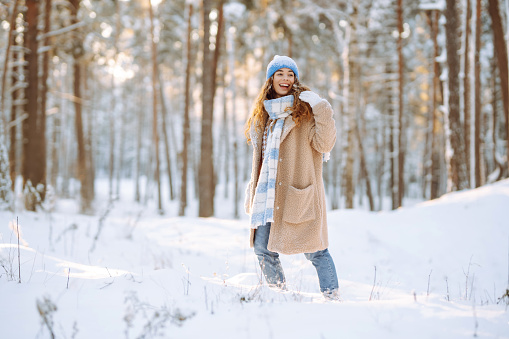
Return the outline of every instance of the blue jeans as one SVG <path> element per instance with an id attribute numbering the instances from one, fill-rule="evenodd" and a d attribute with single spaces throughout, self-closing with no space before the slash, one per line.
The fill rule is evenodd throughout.
<path id="1" fill-rule="evenodd" d="M 269 251 L 267 248 L 270 231 L 271 223 L 268 223 L 264 226 L 260 226 L 256 229 L 254 241 L 254 251 L 258 258 L 262 272 L 268 284 L 270 285 L 284 288 L 286 283 L 285 277 L 278 253 Z M 330 292 L 338 289 L 338 279 L 334 263 L 328 249 L 310 253 L 305 253 L 305 257 L 312 262 L 317 272 L 321 292 Z"/>

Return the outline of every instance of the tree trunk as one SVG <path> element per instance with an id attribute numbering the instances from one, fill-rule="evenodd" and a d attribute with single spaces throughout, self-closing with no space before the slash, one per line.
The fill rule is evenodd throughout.
<path id="1" fill-rule="evenodd" d="M 47 105 L 48 83 L 50 60 L 50 56 L 51 50 L 47 50 L 49 51 L 44 52 L 43 58 L 42 65 L 41 90 L 41 113 L 44 117 L 46 115 Z M 46 36 L 51 28 L 50 24 L 51 20 L 51 16 L 52 0 L 45 0 L 44 29 L 44 47 L 50 46 L 50 39 Z M 45 119 L 42 120 L 45 121 Z"/>
<path id="2" fill-rule="evenodd" d="M 218 14 L 218 26 L 217 33 L 215 41 L 215 47 L 213 55 L 213 68 L 211 69 L 213 81 L 212 83 L 213 87 L 212 95 L 213 97 L 212 101 L 213 103 L 217 85 L 216 78 L 217 69 L 219 61 L 222 41 L 223 37 L 224 29 L 224 0 L 220 0 L 218 5 L 219 9 Z"/>
<path id="3" fill-rule="evenodd" d="M 169 183 L 169 196 L 170 200 L 174 201 L 174 194 L 172 176 L 172 172 L 171 149 L 169 141 L 168 130 L 167 118 L 168 112 L 164 93 L 163 88 L 163 83 L 161 80 L 161 73 L 160 71 L 158 76 L 159 86 L 159 91 L 161 99 L 162 117 L 162 124 L 161 128 L 163 133 L 163 139 L 165 147 L 165 154 L 167 170 Z"/>
<path id="4" fill-rule="evenodd" d="M 141 163 L 142 163 L 141 157 L 143 145 L 142 141 L 144 128 L 144 118 L 145 114 L 144 109 L 145 106 L 144 101 L 144 96 L 142 91 L 139 91 L 137 97 L 137 131 L 136 154 L 135 177 L 135 201 L 140 203 L 141 199 L 140 184 L 140 179 L 142 171 Z M 140 79 L 141 82 L 141 76 Z"/>
<path id="5" fill-rule="evenodd" d="M 12 191 L 14 187 L 13 182 L 10 178 L 14 175 L 11 172 L 9 159 L 11 155 L 7 148 L 7 143 L 8 139 L 7 136 L 8 130 L 6 120 L 6 115 L 4 110 L 5 106 L 5 89 L 8 70 L 8 63 L 10 55 L 10 49 L 13 42 L 13 32 L 15 31 L 16 25 L 15 19 L 17 14 L 18 1 L 16 0 L 11 9 L 11 14 L 9 30 L 7 40 L 7 47 L 5 53 L 1 87 L 1 95 L 0 99 L 1 103 L 0 108 L 0 176 L 0 209 L 5 209 L 12 208 Z"/>
<path id="6" fill-rule="evenodd" d="M 122 173 L 124 170 L 125 145 L 127 118 L 125 113 L 123 112 L 118 119 L 120 126 L 116 126 L 119 132 L 118 137 L 118 147 L 117 151 L 118 157 L 117 166 L 117 170 L 115 173 L 115 179 L 116 183 L 115 192 L 115 196 L 120 197 L 120 189 L 122 177 Z M 128 95 L 126 89 L 122 93 L 122 105 L 123 111 L 125 112 L 127 105 L 128 100 Z"/>
<path id="7" fill-rule="evenodd" d="M 507 43 L 504 36 L 504 31 L 499 10 L 498 0 L 488 0 L 488 8 L 491 19 L 492 19 L 494 50 L 498 64 L 499 73 L 502 93 L 506 129 L 507 147 L 507 175 L 509 175 L 509 105 L 508 60 Z"/>
<path id="8" fill-rule="evenodd" d="M 148 0 L 149 5 L 150 27 L 151 44 L 152 56 L 152 83 L 153 105 L 153 134 L 154 142 L 155 164 L 155 179 L 157 187 L 158 211 L 160 214 L 164 214 L 162 203 L 160 173 L 159 141 L 158 129 L 157 98 L 157 55 L 157 50 L 155 41 L 154 30 L 154 20 L 153 11 L 152 7 L 151 0 Z"/>
<path id="9" fill-rule="evenodd" d="M 60 132 L 59 144 L 55 145 L 56 149 L 56 157 L 58 158 L 59 168 L 59 176 L 62 178 L 60 188 L 60 194 L 67 199 L 71 197 L 70 185 L 71 177 L 71 170 L 73 168 L 74 157 L 75 153 L 71 145 L 73 145 L 71 131 L 73 130 L 73 126 L 71 124 L 70 113 L 73 109 L 71 107 L 72 103 L 61 95 L 60 105 L 61 109 L 60 120 L 60 125 L 58 128 L 59 134 Z M 72 77 L 68 76 L 62 76 L 60 80 L 61 85 L 60 89 L 61 93 L 68 93 L 72 92 Z M 60 74 L 64 74 L 69 66 L 61 64 L 60 67 Z M 60 154 L 64 154 L 65 156 L 61 158 Z"/>
<path id="10" fill-rule="evenodd" d="M 403 17 L 402 0 L 398 0 L 397 17 L 398 15 L 398 47 L 397 45 L 398 53 L 398 70 L 399 80 L 398 103 L 398 114 L 399 112 L 398 121 L 398 188 L 397 203 L 397 207 L 401 207 L 402 205 L 405 188 L 404 177 L 404 148 L 403 144 L 404 132 L 403 113 L 404 115 L 404 81 L 403 77 L 404 73 L 403 44 L 403 40 L 402 36 L 403 30 Z"/>
<path id="11" fill-rule="evenodd" d="M 361 120 L 361 124 L 356 124 L 355 128 L 355 132 L 357 139 L 359 147 L 359 152 L 362 175 L 364 177 L 366 186 L 366 192 L 369 201 L 370 211 L 375 211 L 374 201 L 371 186 L 370 176 L 367 167 L 366 163 L 365 154 L 362 141 L 365 136 L 364 130 L 362 137 L 360 130 L 359 125 L 362 125 L 363 114 L 361 112 L 360 116 Z"/>
<path id="12" fill-rule="evenodd" d="M 499 114 L 497 104 L 499 102 L 498 93 L 498 84 L 496 76 L 497 72 L 496 60 L 496 56 L 492 59 L 491 66 L 491 74 L 493 74 L 490 83 L 492 90 L 492 96 L 491 100 L 492 112 L 492 144 L 493 166 L 487 169 L 490 171 L 494 171 L 489 174 L 488 182 L 494 182 L 502 179 L 504 174 L 504 169 L 503 158 L 497 153 L 498 145 L 498 135 L 497 131 L 499 130 L 498 122 Z M 479 185 L 483 185 L 483 161 L 479 165 Z M 475 147 L 479 147 L 479 154 L 481 151 L 481 144 L 482 140 L 479 140 L 479 145 Z M 482 107 L 482 101 L 479 104 L 479 116 L 482 113 L 480 107 Z M 482 90 L 480 82 L 479 87 L 479 93 Z M 481 67 L 479 63 L 479 74 Z"/>
<path id="13" fill-rule="evenodd" d="M 112 93 L 110 101 L 109 124 L 109 152 L 108 177 L 109 199 L 110 201 L 114 199 L 114 190 L 115 164 L 116 145 L 115 141 L 117 128 L 116 127 L 116 100 L 115 79 L 114 74 L 111 74 L 110 85 L 110 92 Z M 120 6 L 119 1 L 114 1 L 115 9 L 115 27 L 113 39 L 113 51 L 114 49 L 113 60 L 115 65 L 117 64 L 118 46 L 118 38 L 120 34 Z"/>
<path id="14" fill-rule="evenodd" d="M 94 155 L 96 154 L 94 144 L 93 132 L 94 120 L 93 108 L 89 106 L 88 119 L 88 125 L 86 129 L 88 133 L 85 139 L 86 155 L 87 156 L 86 163 L 87 164 L 86 171 L 86 176 L 87 196 L 92 202 L 95 197 L 95 184 L 94 186 L 96 176 Z M 84 65 L 85 70 L 83 79 L 84 93 L 90 93 L 89 88 L 89 78 L 86 76 L 90 74 L 88 70 L 88 65 Z"/>
<path id="15" fill-rule="evenodd" d="M 430 98 L 428 115 L 427 120 L 425 146 L 423 158 L 423 172 L 424 178 L 422 188 L 422 197 L 427 200 L 430 196 L 429 188 L 431 187 L 431 179 L 433 151 L 433 140 L 434 134 L 433 123 L 434 111 L 436 106 L 434 94 L 434 89 L 435 91 L 433 72 L 429 72 L 429 90 Z M 433 11 L 427 11 L 426 16 L 427 22 L 431 28 L 430 31 L 431 40 L 433 41 Z M 430 60 L 430 70 L 434 64 L 434 52 Z"/>
<path id="16" fill-rule="evenodd" d="M 229 162 L 230 156 L 230 124 L 228 119 L 227 98 L 226 83 L 223 87 L 223 117 L 222 121 L 223 125 L 221 129 L 220 140 L 221 145 L 222 143 L 222 150 L 223 154 L 218 156 L 219 159 L 223 159 L 224 179 L 224 198 L 228 199 L 229 186 L 230 176 L 230 167 Z M 226 64 L 223 68 L 224 70 L 222 75 L 223 79 L 223 83 L 225 83 L 226 71 Z M 236 111 L 232 111 L 231 118 L 234 125 L 235 112 Z M 234 75 L 232 73 L 231 77 L 234 79 Z M 222 167 L 219 164 L 218 168 Z M 232 131 L 235 133 L 235 130 Z"/>
<path id="17" fill-rule="evenodd" d="M 214 55 L 219 55 L 219 46 L 215 45 L 215 53 L 211 50 L 210 31 L 210 20 L 209 15 L 212 8 L 212 0 L 203 0 L 203 25 L 204 29 L 203 46 L 203 62 L 202 93 L 203 97 L 202 110 L 201 138 L 199 172 L 199 217 L 209 217 L 214 215 L 214 201 L 215 175 L 213 157 L 213 133 L 212 129 L 213 123 L 213 114 L 217 60 Z"/>
<path id="18" fill-rule="evenodd" d="M 480 147 L 481 142 L 480 138 L 482 97 L 481 94 L 481 64 L 480 60 L 481 44 L 481 29 L 482 31 L 481 15 L 482 7 L 481 0 L 476 0 L 476 14 L 475 47 L 474 67 L 475 77 L 475 103 L 474 122 L 475 126 L 474 139 L 475 176 L 474 186 L 478 188 L 481 184 L 481 160 L 482 162 Z M 492 133 L 494 145 L 494 160 L 497 161 L 496 156 L 496 129 L 494 127 Z M 496 126 L 496 110 L 493 112 L 494 126 Z"/>
<path id="19" fill-rule="evenodd" d="M 354 157 L 353 155 L 355 150 L 354 127 L 352 122 L 348 128 L 347 135 L 347 155 L 345 164 L 344 175 L 344 183 L 345 205 L 345 209 L 354 209 L 354 199 L 355 191 L 353 174 L 354 170 Z M 349 120 L 353 120 L 351 116 Z"/>
<path id="20" fill-rule="evenodd" d="M 387 108 L 388 114 L 387 116 L 389 133 L 388 138 L 388 144 L 390 167 L 390 178 L 389 185 L 392 205 L 392 209 L 398 208 L 398 203 L 397 170 L 395 156 L 396 158 L 395 149 L 395 131 L 397 127 L 395 121 L 396 121 L 395 117 L 393 101 L 393 95 L 392 80 L 389 78 L 386 85 L 387 97 Z M 386 69 L 385 73 L 388 75 L 392 74 L 392 66 L 390 60 L 386 65 Z"/>
<path id="21" fill-rule="evenodd" d="M 386 134 L 387 130 L 384 121 L 386 119 L 380 119 L 378 126 L 379 133 L 380 135 L 380 139 L 381 143 L 377 142 L 376 145 L 376 151 L 378 155 L 379 153 L 379 158 L 377 163 L 378 167 L 376 173 L 377 171 L 377 183 L 378 205 L 377 210 L 383 210 L 383 198 L 384 194 L 383 189 L 383 179 L 385 171 L 385 165 L 386 157 L 385 159 L 387 145 L 386 142 L 387 139 Z M 374 134 L 378 136 L 378 133 Z"/>
<path id="22" fill-rule="evenodd" d="M 19 147 L 18 142 L 19 138 L 17 138 L 19 122 L 17 121 L 18 117 L 18 108 L 19 104 L 18 100 L 22 97 L 22 92 L 17 85 L 20 80 L 21 82 L 20 76 L 23 72 L 23 68 L 19 59 L 21 54 L 16 47 L 16 49 L 13 53 L 12 59 L 15 65 L 13 70 L 11 73 L 11 86 L 16 88 L 11 89 L 11 112 L 9 134 L 10 139 L 9 158 L 10 177 L 13 191 L 15 190 L 15 183 L 18 171 L 19 171 L 19 162 L 18 151 Z M 14 31 L 10 38 L 12 46 L 19 47 L 16 41 L 16 27 L 17 29 L 16 21 L 11 19 L 11 29 Z M 4 75 L 7 70 L 8 69 L 4 69 Z"/>
<path id="23" fill-rule="evenodd" d="M 344 189 L 345 203 L 345 208 L 349 209 L 353 209 L 353 204 L 355 191 L 353 174 L 354 150 L 353 124 L 355 123 L 350 112 L 350 101 L 349 97 L 350 91 L 350 48 L 352 29 L 349 24 L 345 28 L 345 34 L 343 50 L 341 56 L 343 67 L 343 72 L 342 95 L 343 96 L 342 111 L 343 122 L 345 126 L 346 142 L 343 151 L 346 156 L 344 161 L 343 180 L 342 185 Z"/>
<path id="24" fill-rule="evenodd" d="M 241 193 L 239 188 L 240 180 L 239 160 L 238 147 L 237 126 L 236 121 L 237 117 L 236 98 L 235 68 L 235 33 L 230 26 L 228 37 L 228 46 L 227 46 L 229 57 L 229 70 L 231 82 L 230 81 L 231 107 L 232 112 L 231 116 L 232 124 L 233 146 L 233 156 L 232 154 L 234 165 L 234 218 L 238 219 L 240 218 L 239 207 L 240 195 Z"/>
<path id="25" fill-rule="evenodd" d="M 438 38 L 438 31 L 439 11 L 433 11 L 432 18 L 431 32 L 434 47 L 433 50 L 433 92 L 432 99 L 433 97 L 431 124 L 432 128 L 431 135 L 431 176 L 430 199 L 434 199 L 440 197 L 440 184 L 441 180 L 440 161 L 440 155 L 438 144 L 438 135 L 437 137 L 438 128 L 437 109 L 439 101 L 438 94 L 438 90 L 441 94 L 440 70 L 440 66 L 436 59 L 439 55 Z"/>
<path id="26" fill-rule="evenodd" d="M 44 52 L 42 64 L 42 68 L 41 87 L 40 86 L 41 94 L 40 92 L 41 100 L 41 122 L 43 125 L 41 134 L 46 132 L 46 116 L 47 104 L 48 82 L 50 62 L 50 54 L 52 54 L 52 50 L 48 50 Z M 52 0 L 45 0 L 44 17 L 44 46 L 50 46 L 50 38 L 46 36 L 51 28 L 51 18 Z M 40 151 L 44 153 L 44 158 L 46 158 L 46 143 L 39 145 Z"/>
<path id="27" fill-rule="evenodd" d="M 115 173 L 115 180 L 116 184 L 115 189 L 115 196 L 120 198 L 120 191 L 122 174 L 124 167 L 125 144 L 126 128 L 126 114 L 121 114 L 117 120 L 119 124 L 117 128 L 119 132 L 118 135 L 117 161 L 117 169 Z M 128 100 L 127 96 L 127 92 L 128 91 L 124 90 L 121 95 L 122 108 L 121 112 L 125 110 L 127 106 L 126 104 Z"/>
<path id="28" fill-rule="evenodd" d="M 390 132 L 388 137 L 389 139 L 388 148 L 389 146 L 390 164 L 390 185 L 389 183 L 390 188 L 392 205 L 392 209 L 396 209 L 398 206 L 397 188 L 396 183 L 397 183 L 396 168 L 395 154 L 394 139 L 395 138 L 394 133 L 395 129 L 394 122 L 394 111 L 391 103 L 389 103 L 389 130 Z M 389 101 L 391 101 L 393 97 L 389 96 Z"/>
<path id="29" fill-rule="evenodd" d="M 192 3 L 191 5 L 190 3 L 187 12 L 187 30 L 186 43 L 187 45 L 185 59 L 186 64 L 185 83 L 185 102 L 183 122 L 183 147 L 181 157 L 182 164 L 181 175 L 180 201 L 179 212 L 179 216 L 184 216 L 187 205 L 187 190 L 188 158 L 188 145 L 190 141 L 190 121 L 189 117 L 190 103 L 190 78 L 191 56 L 191 48 L 192 44 L 191 39 L 192 26 L 191 21 L 193 9 Z"/>
<path id="30" fill-rule="evenodd" d="M 115 152 L 116 142 L 115 144 L 116 128 L 115 124 L 116 120 L 115 118 L 116 112 L 116 102 L 115 85 L 114 76 L 112 73 L 110 83 L 111 97 L 110 101 L 109 124 L 109 159 L 108 174 L 109 200 L 114 200 L 114 190 L 113 186 L 115 170 Z"/>
<path id="31" fill-rule="evenodd" d="M 154 181 L 154 177 L 153 162 L 154 156 L 153 152 L 150 151 L 150 146 L 148 147 L 146 163 L 144 169 L 144 173 L 146 178 L 145 183 L 145 185 L 143 203 L 146 207 L 148 201 L 152 199 L 154 195 L 153 190 L 151 185 Z M 148 127 L 147 125 L 147 129 L 150 130 L 150 129 Z"/>
<path id="32" fill-rule="evenodd" d="M 454 191 L 468 188 L 468 181 L 466 167 L 463 131 L 463 127 L 461 123 L 459 108 L 459 76 L 458 35 L 458 16 L 455 0 L 446 0 L 446 9 L 445 13 L 446 19 L 446 40 L 447 58 L 449 70 L 449 77 L 448 81 L 449 91 L 448 109 L 450 125 L 450 140 L 453 153 L 451 159 L 452 185 L 451 189 Z"/>
<path id="33" fill-rule="evenodd" d="M 343 150 L 341 146 L 341 142 L 343 133 L 343 125 L 339 123 L 342 119 L 341 118 L 341 104 L 342 103 L 338 102 L 334 110 L 335 114 L 334 118 L 336 119 L 337 123 L 336 125 L 338 130 L 337 131 L 338 139 L 336 145 L 333 149 L 331 155 L 331 162 L 330 167 L 332 188 L 330 196 L 331 196 L 331 209 L 335 210 L 340 208 L 341 196 L 341 175 L 340 171 L 342 167 L 341 161 L 342 159 L 341 154 Z M 338 92 L 341 93 L 341 80 L 338 83 Z M 339 70 L 342 67 L 338 67 Z M 340 80 L 342 77 L 340 74 Z"/>
<path id="34" fill-rule="evenodd" d="M 467 4 L 465 26 L 464 33 L 465 49 L 463 57 L 464 57 L 464 74 L 463 85 L 464 91 L 463 96 L 464 100 L 464 134 L 465 156 L 467 179 L 470 187 L 474 186 L 471 182 L 471 169 L 470 162 L 471 156 L 470 152 L 471 138 L 470 134 L 471 130 L 471 81 L 470 47 L 471 19 L 472 13 L 471 0 L 466 0 Z"/>
<path id="35" fill-rule="evenodd" d="M 358 98 L 355 103 L 355 111 L 354 116 L 351 117 L 352 123 L 350 127 L 352 128 L 352 133 L 355 140 L 352 144 L 351 147 L 357 142 L 358 148 L 358 154 L 360 162 L 361 172 L 358 178 L 360 186 L 364 180 L 366 186 L 366 192 L 369 202 L 370 210 L 374 211 L 375 209 L 373 196 L 371 188 L 370 176 L 367 167 L 364 149 L 362 142 L 362 138 L 366 136 L 364 116 L 365 108 L 364 92 L 362 86 L 362 80 L 361 65 L 357 62 L 351 62 L 352 77 L 353 97 Z M 359 193 L 359 205 L 362 206 L 364 196 Z M 355 54 L 358 54 L 357 49 L 355 49 Z M 361 191 L 362 187 L 358 190 Z"/>
<path id="36" fill-rule="evenodd" d="M 2 77 L 1 89 L 0 104 L 0 111 L 2 115 L 0 123 L 1 140 L 5 141 L 7 139 L 4 136 L 6 132 L 5 116 L 4 112 L 5 104 L 5 92 L 6 82 L 8 71 L 8 65 L 10 54 L 11 45 L 15 44 L 15 37 L 13 33 L 16 27 L 16 17 L 18 13 L 18 6 L 19 0 L 15 0 L 12 5 L 11 14 L 9 24 L 9 30 L 8 34 L 7 45 L 5 53 L 3 70 Z"/>
<path id="37" fill-rule="evenodd" d="M 24 189 L 29 181 L 32 187 L 37 189 L 41 202 L 44 200 L 45 187 L 46 161 L 45 152 L 41 153 L 41 149 L 45 150 L 45 123 L 44 125 L 45 116 L 41 114 L 38 106 L 39 102 L 38 75 L 39 70 L 37 50 L 38 51 L 37 29 L 39 9 L 39 2 L 35 0 L 26 0 L 26 21 L 27 25 L 24 37 L 26 50 L 25 54 L 27 87 L 25 89 L 25 97 L 27 101 L 25 109 L 28 116 L 23 125 L 23 152 L 22 165 L 23 185 Z M 34 211 L 38 203 L 33 191 L 25 196 L 25 206 L 27 210 Z"/>
<path id="38" fill-rule="evenodd" d="M 82 70 L 81 59 L 84 51 L 83 42 L 78 32 L 74 37 L 73 42 L 73 70 L 74 74 L 73 81 L 74 98 L 75 118 L 75 124 L 76 138 L 78 150 L 77 159 L 77 177 L 81 184 L 80 188 L 81 204 L 81 212 L 87 212 L 90 210 L 92 201 L 90 194 L 87 169 L 87 157 L 85 143 L 83 120 L 82 94 L 81 92 Z M 71 24 L 75 24 L 79 21 L 77 17 L 81 0 L 70 0 L 71 10 Z"/>

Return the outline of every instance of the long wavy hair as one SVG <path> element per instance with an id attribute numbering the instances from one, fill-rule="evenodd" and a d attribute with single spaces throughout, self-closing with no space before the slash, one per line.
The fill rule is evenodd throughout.
<path id="1" fill-rule="evenodd" d="M 251 142 L 250 130 L 254 127 L 257 132 L 261 132 L 264 128 L 269 115 L 264 106 L 264 101 L 277 98 L 277 94 L 273 86 L 273 76 L 271 76 L 264 84 L 260 91 L 254 104 L 253 110 L 246 123 L 244 132 L 248 143 Z M 312 110 L 309 104 L 299 99 L 300 92 L 311 90 L 306 86 L 302 85 L 297 78 L 296 78 L 291 90 L 288 95 L 294 95 L 294 103 L 291 109 L 292 111 L 292 118 L 295 122 L 297 126 L 302 122 L 312 117 Z"/>

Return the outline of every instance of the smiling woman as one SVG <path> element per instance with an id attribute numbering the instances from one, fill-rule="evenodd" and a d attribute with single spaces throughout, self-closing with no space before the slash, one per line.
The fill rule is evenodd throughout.
<path id="1" fill-rule="evenodd" d="M 311 261 L 317 270 L 320 289 L 326 299 L 339 300 L 338 280 L 333 260 L 328 250 L 328 237 L 324 189 L 322 175 L 322 162 L 328 160 L 328 154 L 333 148 L 336 138 L 336 132 L 332 109 L 329 103 L 300 83 L 298 68 L 294 60 L 286 56 L 275 56 L 267 68 L 266 81 L 260 92 L 253 111 L 246 124 L 246 138 L 253 143 L 253 158 L 251 179 L 246 190 L 245 208 L 250 217 L 251 234 L 250 244 L 258 258 L 261 269 L 268 284 L 286 290 L 286 281 L 278 253 L 289 254 L 304 253 L 307 259 Z"/>

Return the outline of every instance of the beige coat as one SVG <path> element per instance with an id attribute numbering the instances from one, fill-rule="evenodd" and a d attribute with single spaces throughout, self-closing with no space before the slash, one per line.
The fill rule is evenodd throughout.
<path id="1" fill-rule="evenodd" d="M 325 99 L 313 107 L 314 118 L 302 122 L 297 127 L 291 116 L 286 117 L 281 137 L 275 195 L 274 220 L 272 224 L 268 244 L 268 250 L 284 254 L 311 253 L 328 248 L 328 238 L 325 196 L 322 175 L 322 153 L 331 152 L 336 140 L 336 131 L 332 108 Z M 261 163 L 262 132 L 252 135 L 253 147 L 253 156 L 251 180 L 247 188 L 245 205 L 247 214 L 251 214 L 251 211 Z M 255 230 L 251 229 L 250 244 L 253 248 Z"/>

